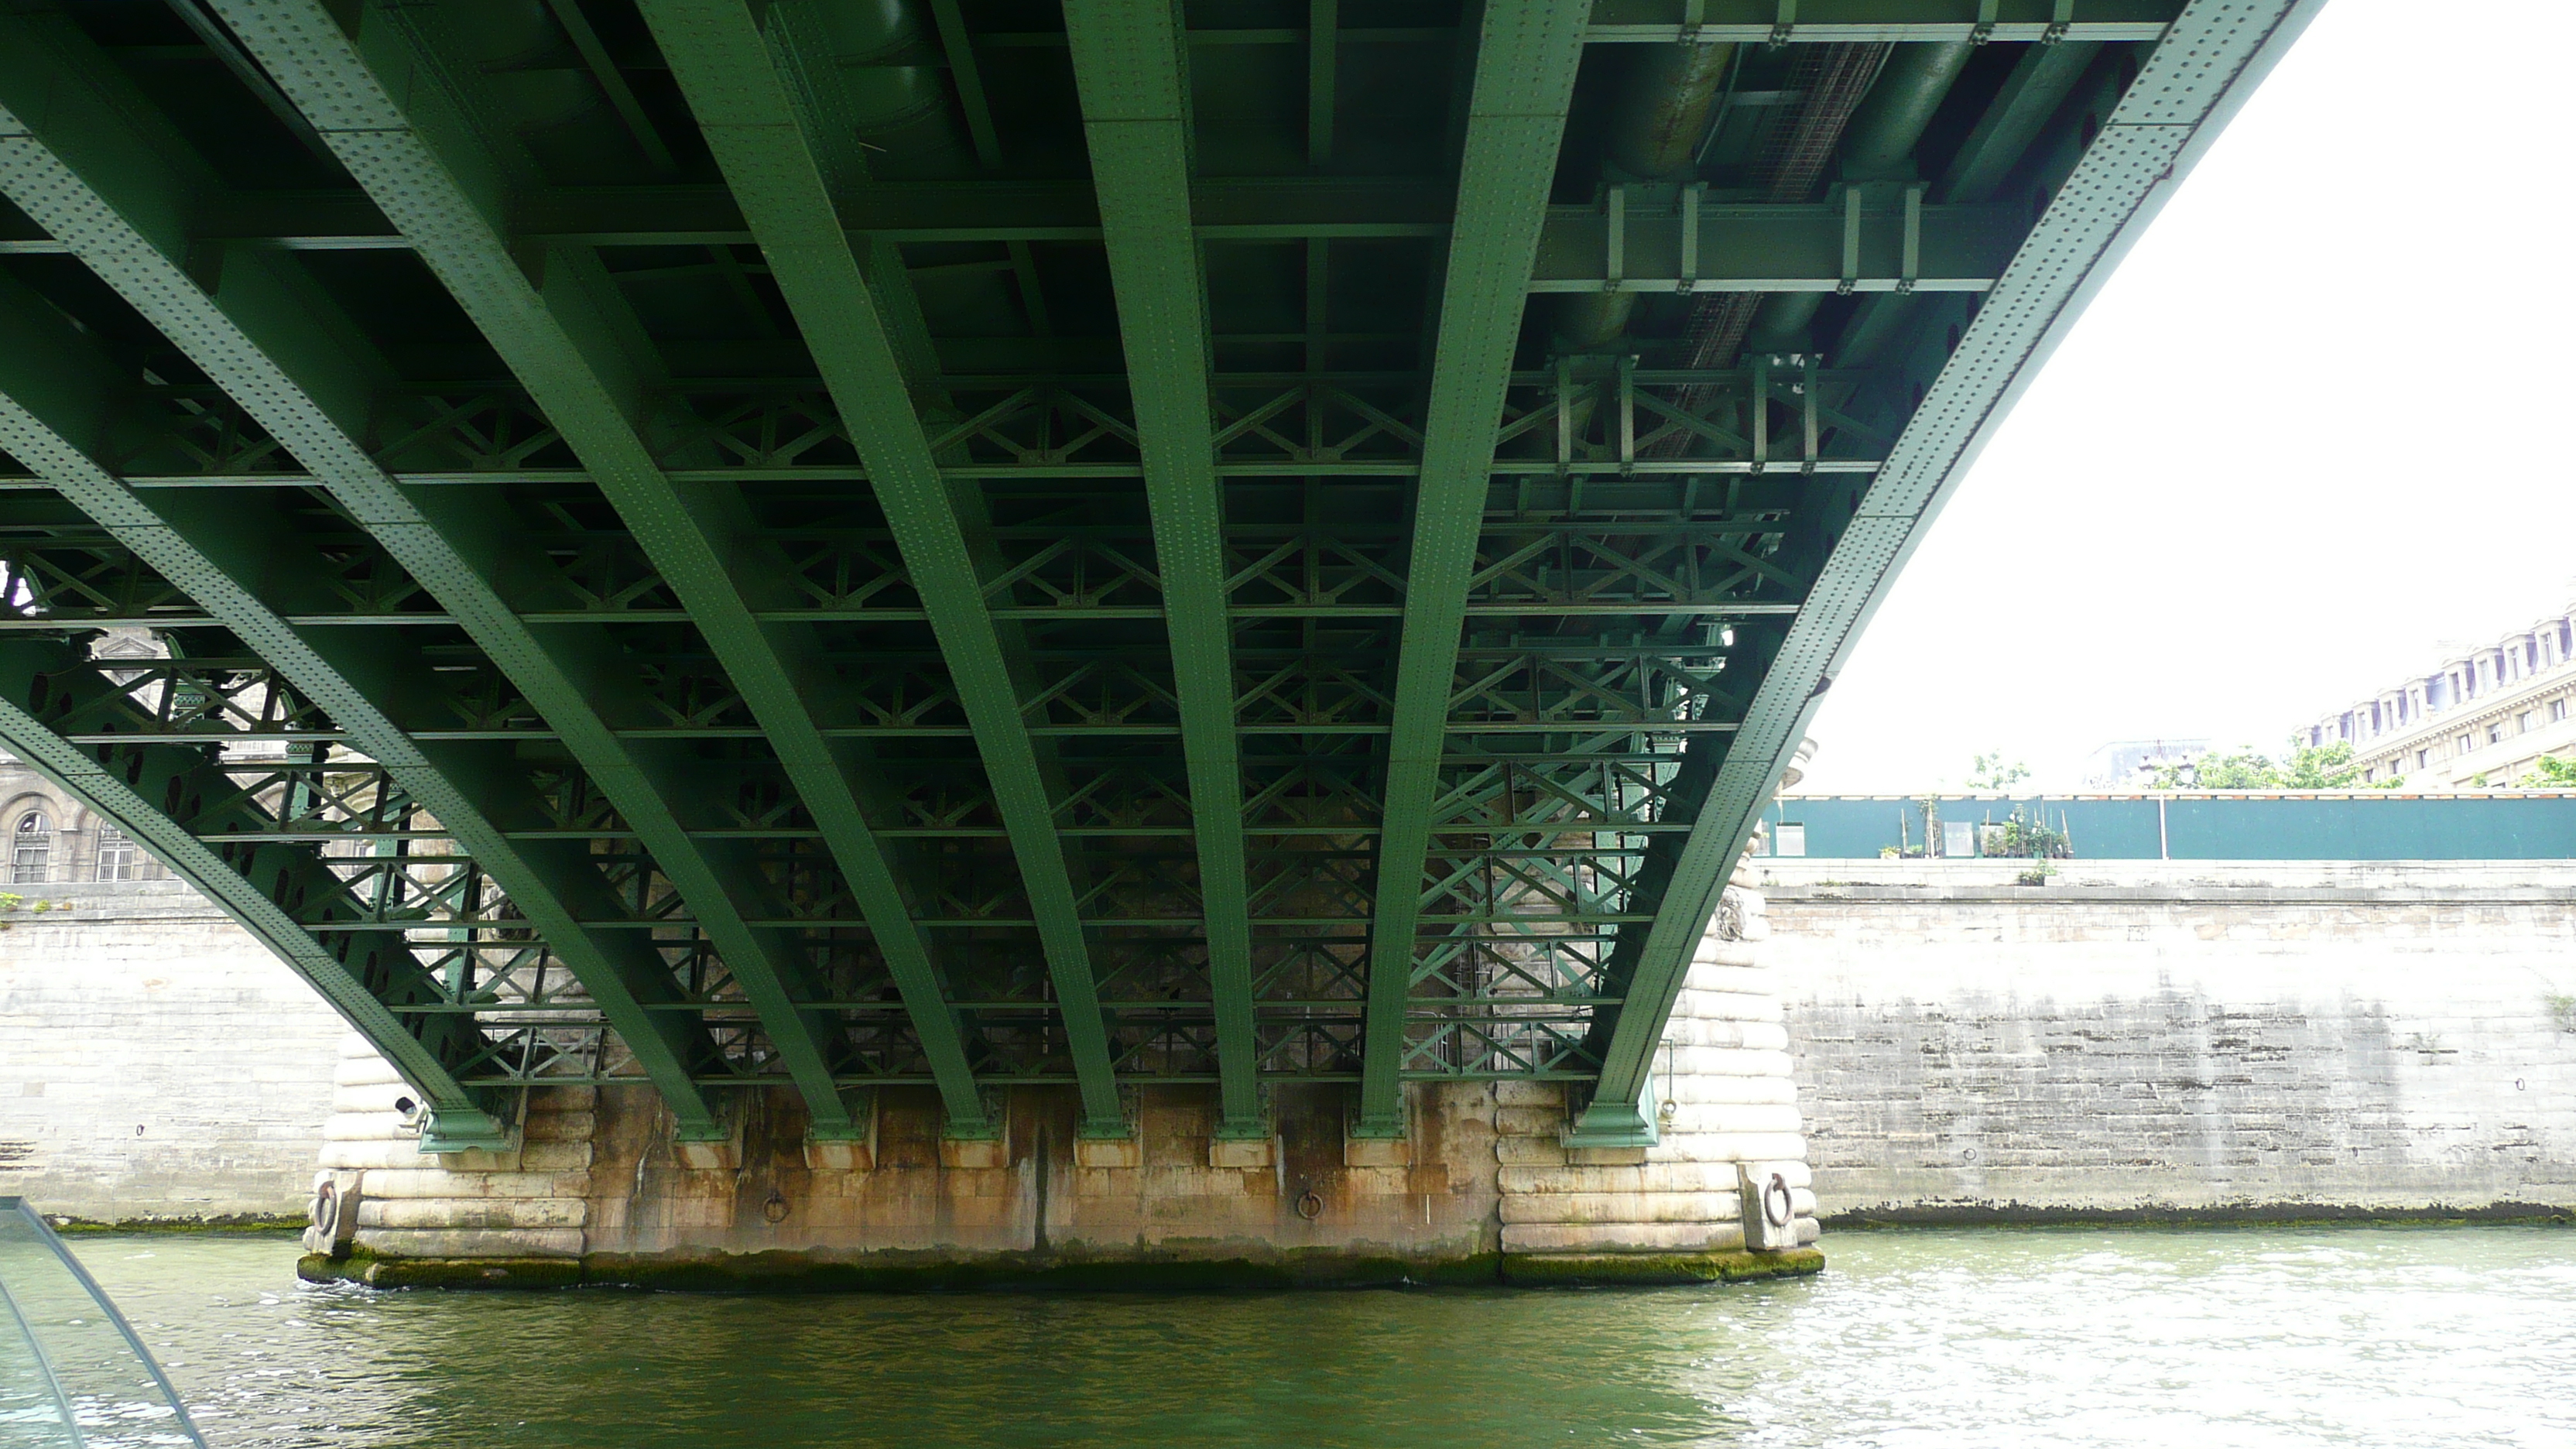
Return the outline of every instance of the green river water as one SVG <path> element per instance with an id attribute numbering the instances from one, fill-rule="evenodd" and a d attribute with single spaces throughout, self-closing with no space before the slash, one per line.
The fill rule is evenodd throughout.
<path id="1" fill-rule="evenodd" d="M 296 1284 L 291 1240 L 89 1236 L 73 1245 L 160 1355 L 218 1449 L 282 1446 L 752 1446 L 1257 1445 L 1261 1446 L 1766 1445 L 1979 1446 L 2576 1445 L 2576 1230 L 2498 1226 L 2192 1230 L 1926 1230 L 1830 1234 L 1825 1276 L 1787 1283 L 1654 1291 L 1421 1290 L 1206 1296 L 965 1296 L 760 1298 L 628 1293 L 391 1293 Z"/>

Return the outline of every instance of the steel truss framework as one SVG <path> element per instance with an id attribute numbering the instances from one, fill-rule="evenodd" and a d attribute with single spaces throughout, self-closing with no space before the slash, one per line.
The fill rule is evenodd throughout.
<path id="1" fill-rule="evenodd" d="M 688 1131 L 713 1131 L 716 1088 L 793 1086 L 822 1136 L 855 1130 L 849 1094 L 876 1084 L 936 1085 L 958 1134 L 989 1132 L 992 1085 L 1074 1083 L 1089 1132 L 1123 1132 L 1125 1085 L 1215 1083 L 1227 1133 L 1265 1133 L 1263 1088 L 1284 1079 L 1357 1083 L 1355 1131 L 1401 1132 L 1401 1082 L 1523 1076 L 1584 1085 L 1580 1141 L 1638 1141 L 1646 1064 L 1720 887 L 1832 674 L 1923 525 L 2076 306 L 2308 12 L 2293 0 L 1390 0 L 1361 23 L 1328 0 L 939 0 L 875 30 L 813 0 L 563 0 L 513 29 L 468 3 L 139 0 L 0 16 L 0 450 L 0 742 L 115 818 L 305 973 L 419 1085 L 451 1141 L 498 1141 L 514 1086 L 650 1080 Z M 1783 81 L 1821 47 L 1975 45 L 1900 175 L 1824 182 L 1784 203 L 1765 159 L 1824 124 Z M 1734 47 L 1688 176 L 1634 176 L 1596 154 L 1660 51 Z M 1704 320 L 1763 295 L 1824 296 L 1804 331 L 1709 357 Z M 1636 299 L 1607 342 L 1563 321 L 1603 296 Z M 150 630 L 163 658 L 93 655 L 98 630 Z"/>

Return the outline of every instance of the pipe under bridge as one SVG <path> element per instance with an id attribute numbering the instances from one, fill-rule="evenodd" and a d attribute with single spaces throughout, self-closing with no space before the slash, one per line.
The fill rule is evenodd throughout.
<path id="1" fill-rule="evenodd" d="M 1837 667 L 1952 486 L 2089 294 L 2314 7 L 2314 0 L 866 0 L 144 0 L 12 4 L 0 27 L 0 709 L 0 742 L 146 845 L 307 977 L 420 1095 L 431 1151 L 498 1146 L 524 1088 L 650 1083 L 684 1141 L 723 1137 L 728 1093 L 792 1090 L 818 1144 L 857 1136 L 872 1088 L 934 1088 L 948 1139 L 990 1137 L 1007 1087 L 1070 1089 L 1086 1140 L 1130 1134 L 1137 1087 L 1194 1086 L 1215 1100 L 1218 1139 L 1264 1139 L 1288 1083 L 1346 1084 L 1354 1138 L 1402 1136 L 1409 1083 L 1523 1079 L 1568 1084 L 1573 1148 L 1652 1142 L 1648 1075 L 1696 941 Z"/>

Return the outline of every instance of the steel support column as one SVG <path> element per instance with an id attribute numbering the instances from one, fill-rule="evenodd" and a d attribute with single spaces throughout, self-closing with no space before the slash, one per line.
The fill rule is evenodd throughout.
<path id="1" fill-rule="evenodd" d="M 1454 670 L 1466 615 L 1467 595 L 1523 306 L 1591 7 L 1588 0 L 1534 0 L 1523 4 L 1491 3 L 1483 10 L 1456 211 L 1443 287 L 1389 743 L 1371 940 L 1360 1135 L 1392 1136 L 1404 1132 L 1399 1091 L 1431 819 Z"/>
<path id="2" fill-rule="evenodd" d="M 765 34 L 743 0 L 645 0 L 642 8 L 766 257 L 858 450 L 935 634 L 974 736 L 1033 911 L 1082 1093 L 1085 1134 L 1123 1136 L 1132 1131 L 1119 1098 L 1086 935 L 1053 801 L 955 501 L 936 464 L 877 294 L 872 292 L 843 230 L 792 81 L 779 63 L 783 37 Z"/>
<path id="3" fill-rule="evenodd" d="M 523 268 L 498 220 L 510 182 L 527 168 L 483 134 L 443 57 L 412 28 L 423 17 L 372 5 L 355 11 L 353 36 L 317 0 L 222 0 L 217 9 L 437 275 L 561 432 L 684 603 L 757 718 L 806 806 L 818 823 L 905 1001 L 949 1111 L 951 1132 L 982 1135 L 994 1130 L 974 1086 L 954 1020 L 882 843 L 867 825 L 845 762 L 820 731 L 804 689 L 821 678 L 794 630 L 766 631 L 745 591 L 760 588 L 765 562 L 719 540 L 738 533 L 739 502 L 715 490 L 679 486 L 662 471 L 640 434 L 655 364 L 594 263 L 558 249 Z M 817 1136 L 846 1138 L 863 1130 L 833 1084 L 833 1020 L 800 1004 L 802 969 L 780 943 L 725 958 L 802 1092 Z M 719 924 L 736 911 L 726 894 L 704 880 L 691 905 Z"/>
<path id="4" fill-rule="evenodd" d="M 1158 0 L 1071 0 L 1065 17 L 1133 395 L 1185 753 L 1222 1082 L 1219 1137 L 1267 1136 L 1258 1090 L 1241 776 L 1234 703 L 1235 677 L 1223 532 L 1224 486 L 1216 474 L 1202 271 L 1190 213 L 1191 108 L 1179 5 Z"/>

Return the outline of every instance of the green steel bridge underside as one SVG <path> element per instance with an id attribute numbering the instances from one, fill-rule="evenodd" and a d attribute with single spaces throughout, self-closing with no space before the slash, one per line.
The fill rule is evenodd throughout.
<path id="1" fill-rule="evenodd" d="M 495 1142 L 524 1086 L 649 1081 L 686 1136 L 720 1134 L 723 1092 L 792 1088 L 820 1138 L 852 1135 L 870 1088 L 934 1087 L 955 1136 L 992 1133 L 999 1087 L 1070 1083 L 1087 1133 L 1125 1133 L 1136 1084 L 1209 1083 L 1227 1135 L 1262 1135 L 1278 1083 L 1352 1083 L 1357 1134 L 1402 1133 L 1405 1082 L 1533 1077 L 1579 1084 L 1576 1141 L 1645 1141 L 1647 1070 L 1717 896 L 1840 662 L 1949 489 L 2084 299 L 2315 5 L 2302 0 L 0 0 L 0 694 L 0 742 L 145 844 L 309 979 L 422 1093 L 434 1146 Z"/>

